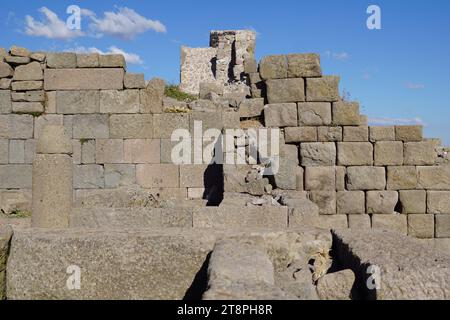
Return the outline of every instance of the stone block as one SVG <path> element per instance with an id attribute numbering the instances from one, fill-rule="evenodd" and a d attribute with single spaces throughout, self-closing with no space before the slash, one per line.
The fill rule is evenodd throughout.
<path id="1" fill-rule="evenodd" d="M 366 201 L 367 213 L 370 214 L 392 214 L 394 213 L 398 203 L 398 191 L 367 191 L 367 197 Z"/>
<path id="2" fill-rule="evenodd" d="M 152 115 L 148 114 L 122 114 L 118 115 L 110 115 L 110 138 L 139 139 L 148 139 L 153 138 L 154 123 L 154 119 Z M 160 124 L 160 123 L 154 125 L 168 125 L 168 123 Z"/>
<path id="3" fill-rule="evenodd" d="M 124 70 L 117 68 L 106 69 L 90 68 L 83 69 L 44 69 L 44 86 L 46 91 L 59 90 L 119 90 L 123 89 Z"/>
<path id="4" fill-rule="evenodd" d="M 359 103 L 355 102 L 348 102 L 340 101 L 332 103 L 332 116 L 333 120 L 332 121 L 334 125 L 351 126 L 359 126 L 360 122 Z"/>
<path id="5" fill-rule="evenodd" d="M 337 194 L 337 214 L 347 214 L 351 215 L 356 214 L 364 214 L 366 209 L 365 208 L 365 193 L 362 191 L 338 191 Z"/>
<path id="6" fill-rule="evenodd" d="M 154 125 L 154 129 L 153 133 L 155 138 L 170 139 L 174 131 L 178 129 L 185 129 L 189 130 L 189 115 L 185 114 L 174 114 L 166 113 L 164 114 L 157 114 L 153 116 Z"/>
<path id="7" fill-rule="evenodd" d="M 73 140 L 71 141 L 72 147 L 72 156 L 73 164 L 81 164 L 81 144 L 80 140 Z"/>
<path id="8" fill-rule="evenodd" d="M 259 71 L 262 79 L 266 80 L 269 79 L 280 79 L 287 78 L 288 72 L 288 68 L 287 59 L 285 55 L 273 55 L 267 56 L 262 58 L 259 64 Z"/>
<path id="9" fill-rule="evenodd" d="M 403 143 L 399 141 L 383 141 L 375 143 L 374 152 L 374 164 L 377 166 L 401 166 L 403 163 Z"/>
<path id="10" fill-rule="evenodd" d="M 426 213 L 426 190 L 399 190 L 399 196 L 401 207 L 401 213 L 408 214 L 422 214 Z"/>
<path id="11" fill-rule="evenodd" d="M 331 124 L 331 104 L 324 102 L 298 102 L 298 111 L 299 125 L 306 126 L 322 126 Z"/>
<path id="12" fill-rule="evenodd" d="M 305 101 L 304 82 L 304 78 L 293 78 L 289 79 L 275 79 L 266 81 L 267 99 L 269 104 L 280 103 L 301 102 Z"/>
<path id="13" fill-rule="evenodd" d="M 99 54 L 97 53 L 91 53 L 87 54 L 76 54 L 77 66 L 77 68 L 95 68 L 99 67 Z"/>
<path id="14" fill-rule="evenodd" d="M 408 230 L 407 223 L 407 216 L 398 214 L 387 214 L 383 215 L 372 215 L 372 228 L 375 229 L 389 231 L 398 233 L 403 235 L 407 235 Z"/>
<path id="15" fill-rule="evenodd" d="M 180 165 L 180 187 L 184 187 L 191 188 L 193 187 L 198 188 L 204 188 L 210 186 L 215 182 L 207 180 L 214 178 L 211 176 L 208 177 L 208 165 L 202 164 L 196 164 L 192 165 Z"/>
<path id="16" fill-rule="evenodd" d="M 368 127 L 366 126 L 344 126 L 343 129 L 343 141 L 348 142 L 365 142 L 369 141 L 369 136 Z"/>
<path id="17" fill-rule="evenodd" d="M 367 142 L 337 142 L 337 159 L 338 165 L 349 166 L 356 166 L 373 165 L 373 147 L 371 143 Z"/>
<path id="18" fill-rule="evenodd" d="M 95 164 L 96 162 L 95 156 L 96 148 L 96 141 L 94 140 L 83 140 L 81 143 L 81 163 L 84 164 Z"/>
<path id="19" fill-rule="evenodd" d="M 137 182 L 141 187 L 146 188 L 160 188 L 158 187 L 179 188 L 179 166 L 171 164 L 138 164 L 136 168 L 136 178 Z"/>
<path id="20" fill-rule="evenodd" d="M 47 53 L 47 59 L 46 63 L 48 68 L 57 69 L 69 69 L 76 68 L 77 66 L 77 57 L 75 53 L 66 53 L 62 52 L 64 53 Z"/>
<path id="21" fill-rule="evenodd" d="M 200 99 L 207 99 L 210 94 L 212 93 L 218 95 L 223 95 L 224 91 L 224 87 L 220 84 L 215 82 L 201 82 L 199 85 L 199 95 Z"/>
<path id="22" fill-rule="evenodd" d="M 203 199 L 204 197 L 205 192 L 205 188 L 188 188 L 188 198 L 191 199 Z"/>
<path id="23" fill-rule="evenodd" d="M 317 140 L 317 127 L 289 127 L 285 128 L 285 142 L 288 143 L 309 142 L 316 142 Z"/>
<path id="24" fill-rule="evenodd" d="M 240 128 L 240 116 L 238 112 L 232 111 L 225 111 L 223 112 L 222 113 L 222 120 L 223 128 L 226 129 Z"/>
<path id="25" fill-rule="evenodd" d="M 412 166 L 388 166 L 387 169 L 387 190 L 405 190 L 416 189 L 418 183 L 417 172 L 416 167 Z"/>
<path id="26" fill-rule="evenodd" d="M 287 61 L 288 67 L 287 76 L 288 78 L 311 77 L 322 77 L 322 72 L 320 64 L 320 56 L 317 54 L 288 54 L 287 57 Z"/>
<path id="27" fill-rule="evenodd" d="M 410 142 L 404 143 L 404 165 L 417 165 L 421 166 L 426 165 L 435 165 L 437 158 L 437 153 L 435 149 L 434 143 L 430 141 L 426 142 Z"/>
<path id="28" fill-rule="evenodd" d="M 25 140 L 9 140 L 9 163 L 12 164 L 21 164 L 25 163 Z"/>
<path id="29" fill-rule="evenodd" d="M 436 190 L 450 190 L 450 166 L 431 166 L 429 167 L 418 167 L 418 183 L 420 188 Z"/>
<path id="30" fill-rule="evenodd" d="M 330 166 L 328 167 L 305 167 L 305 190 L 335 190 L 335 168 Z"/>
<path id="31" fill-rule="evenodd" d="M 140 109 L 140 103 L 139 90 L 101 90 L 100 93 L 100 113 L 116 113 L 120 114 L 129 113 L 138 113 Z"/>
<path id="32" fill-rule="evenodd" d="M 266 127 L 295 127 L 298 125 L 297 120 L 297 107 L 295 103 L 282 103 L 278 104 L 269 104 L 264 107 L 264 118 Z"/>
<path id="33" fill-rule="evenodd" d="M 42 90 L 38 91 L 17 92 L 12 93 L 12 99 L 13 101 L 26 102 L 45 102 L 45 92 Z"/>
<path id="34" fill-rule="evenodd" d="M 72 130 L 74 139 L 82 139 L 109 138 L 108 115 L 94 114 L 90 115 L 86 114 L 87 115 L 73 115 L 73 128 Z"/>
<path id="35" fill-rule="evenodd" d="M 336 192 L 334 191 L 312 190 L 314 191 L 310 191 L 310 200 L 316 204 L 319 208 L 319 215 L 336 215 Z M 347 228 L 347 215 L 340 215 L 341 217 L 345 217 L 345 228 Z M 335 218 L 338 219 L 340 218 Z"/>
<path id="36" fill-rule="evenodd" d="M 13 66 L 30 63 L 31 59 L 28 57 L 24 57 L 12 56 L 8 55 L 4 57 L 4 58 L 7 63 Z"/>
<path id="37" fill-rule="evenodd" d="M 150 163 L 160 163 L 160 139 L 128 139 L 124 141 L 124 161 L 127 163 L 143 163 L 141 164 Z"/>
<path id="38" fill-rule="evenodd" d="M 376 167 L 360 166 L 355 167 L 347 167 L 347 190 L 385 190 L 386 184 L 385 167 Z"/>
<path id="39" fill-rule="evenodd" d="M 336 191 L 344 191 L 345 189 L 346 171 L 346 167 L 335 167 L 336 173 Z"/>
<path id="40" fill-rule="evenodd" d="M 43 128 L 41 136 L 37 142 L 36 149 L 36 153 L 47 154 L 72 154 L 72 143 L 63 126 L 59 125 L 48 125 Z"/>
<path id="41" fill-rule="evenodd" d="M 300 152 L 301 162 L 302 166 L 334 166 L 336 163 L 336 148 L 335 143 L 329 142 L 318 142 L 316 143 L 301 143 L 300 148 Z"/>
<path id="42" fill-rule="evenodd" d="M 435 237 L 438 238 L 450 238 L 450 214 L 439 214 L 435 215 Z"/>
<path id="43" fill-rule="evenodd" d="M 347 270 L 338 271 L 326 274 L 318 280 L 317 287 L 318 296 L 320 297 L 320 300 L 351 300 L 352 294 L 352 289 L 354 285 L 355 281 L 355 276 L 354 272 L 350 269 L 345 269 Z"/>
<path id="44" fill-rule="evenodd" d="M 12 56 L 27 57 L 28 57 L 32 54 L 31 53 L 28 49 L 21 47 L 20 47 L 13 45 L 10 49 L 10 51 L 9 51 Z"/>
<path id="45" fill-rule="evenodd" d="M 146 87 L 145 82 L 144 74 L 140 73 L 139 74 L 129 73 L 125 73 L 124 78 L 124 87 L 127 89 L 141 89 Z"/>
<path id="46" fill-rule="evenodd" d="M 288 190 L 296 190 L 298 184 L 297 177 L 295 173 L 298 169 L 298 164 L 291 159 L 285 157 L 281 157 L 279 161 L 279 166 L 278 170 L 274 176 L 274 180 L 276 187 L 281 189 Z"/>
<path id="47" fill-rule="evenodd" d="M 45 94 L 45 104 L 44 102 L 45 109 L 45 113 L 52 114 L 56 113 L 56 100 L 57 92 L 55 91 L 51 91 L 45 92 L 44 90 Z"/>
<path id="48" fill-rule="evenodd" d="M 240 118 L 243 118 L 258 117 L 261 115 L 264 108 L 264 99 L 262 98 L 256 98 L 252 99 L 245 99 L 240 103 L 239 108 L 239 114 Z"/>
<path id="49" fill-rule="evenodd" d="M 256 60 L 253 58 L 246 58 L 244 61 L 244 73 L 248 74 L 251 73 L 256 73 L 257 71 L 258 66 Z"/>
<path id="50" fill-rule="evenodd" d="M 9 90 L 0 90 L 0 114 L 6 114 L 11 113 L 12 109 L 11 98 L 11 91 Z"/>
<path id="51" fill-rule="evenodd" d="M 101 68 L 125 68 L 126 64 L 124 56 L 121 54 L 107 54 L 105 55 L 100 55 L 99 58 L 99 63 Z"/>
<path id="52" fill-rule="evenodd" d="M 105 172 L 104 171 L 105 177 L 105 188 L 116 188 L 134 185 L 136 182 L 136 170 L 135 165 L 129 164 L 105 164 L 104 168 Z"/>
<path id="53" fill-rule="evenodd" d="M 37 140 L 31 139 L 27 139 L 29 140 L 25 140 L 25 163 L 28 164 L 32 164 L 33 161 L 35 156 Z"/>
<path id="54" fill-rule="evenodd" d="M 408 126 L 396 126 L 395 129 L 395 136 L 396 140 L 406 142 L 421 142 L 423 138 L 423 126 L 419 125 L 412 125 Z"/>
<path id="55" fill-rule="evenodd" d="M 436 214 L 450 214 L 450 191 L 427 191 L 427 213 Z"/>
<path id="56" fill-rule="evenodd" d="M 93 90 L 85 90 L 81 91 L 57 91 L 55 103 L 56 103 L 56 112 L 60 114 L 81 114 L 98 113 L 100 110 L 100 95 L 99 91 Z"/>
<path id="57" fill-rule="evenodd" d="M 118 163 L 124 163 L 124 144 L 122 139 L 96 139 L 96 163 L 100 164 L 111 163 L 113 164 Z"/>
<path id="58" fill-rule="evenodd" d="M 13 76 L 14 72 L 14 69 L 7 63 L 0 61 L 0 78 L 4 78 Z"/>
<path id="59" fill-rule="evenodd" d="M 44 107 L 43 103 L 39 102 L 13 102 L 12 105 L 12 111 L 15 113 L 31 114 L 32 113 L 43 113 L 44 111 Z"/>
<path id="60" fill-rule="evenodd" d="M 17 66 L 14 71 L 13 81 L 24 81 L 39 80 L 43 80 L 43 73 L 40 62 L 32 62 L 26 65 Z"/>
<path id="61" fill-rule="evenodd" d="M 33 52 L 30 56 L 31 60 L 32 60 L 40 62 L 44 62 L 46 58 L 46 53 L 44 52 Z"/>
<path id="62" fill-rule="evenodd" d="M 0 191 L 0 212 L 3 211 L 3 213 L 9 214 L 13 213 L 18 210 L 24 212 L 28 212 L 28 213 L 32 212 L 32 191 L 29 189 L 18 189 L 16 190 L 6 190 Z M 11 221 L 8 217 L 7 219 L 9 220 Z M 20 218 L 19 218 L 21 220 L 25 220 Z"/>
<path id="63" fill-rule="evenodd" d="M 422 239 L 429 238 L 434 238 L 435 224 L 434 215 L 424 214 L 411 214 L 407 216 L 408 226 L 408 236 Z"/>
<path id="64" fill-rule="evenodd" d="M 342 127 L 338 126 L 336 127 L 318 127 L 318 141 L 325 142 L 339 142 L 343 141 L 343 132 Z"/>
<path id="65" fill-rule="evenodd" d="M 357 230 L 366 229 L 370 229 L 371 227 L 371 222 L 370 215 L 364 214 L 357 215 L 353 214 L 349 215 L 348 216 L 348 220 L 349 228 L 355 229 Z"/>
<path id="66" fill-rule="evenodd" d="M 10 165 L 0 165 L 0 189 L 31 189 L 32 185 L 32 166 L 25 164 L 12 164 Z"/>
<path id="67" fill-rule="evenodd" d="M 339 89 L 339 84 L 340 78 L 336 76 L 325 76 L 320 78 L 307 78 L 306 83 L 306 101 L 313 102 L 334 102 L 340 100 Z"/>
<path id="68" fill-rule="evenodd" d="M 0 138 L 15 139 L 28 139 L 33 138 L 33 115 L 25 115 L 11 114 L 9 115 L 0 115 Z"/>
<path id="69" fill-rule="evenodd" d="M 12 79 L 4 78 L 0 78 L 0 90 L 7 90 L 11 88 Z"/>
<path id="70" fill-rule="evenodd" d="M 140 90 L 140 98 L 141 108 L 140 113 L 163 113 L 163 101 L 165 86 L 164 80 L 156 78 L 152 78 L 148 83 L 145 89 Z"/>
<path id="71" fill-rule="evenodd" d="M 7 139 L 0 139 L 0 164 L 8 164 L 9 160 L 9 140 Z"/>
<path id="72" fill-rule="evenodd" d="M 369 129 L 370 136 L 369 139 L 371 142 L 384 141 L 395 141 L 395 127 L 393 126 L 370 126 Z"/>
<path id="73" fill-rule="evenodd" d="M 105 187 L 104 172 L 104 167 L 101 165 L 91 164 L 86 165 L 75 165 L 74 168 L 73 187 L 76 189 L 96 189 Z"/>
<path id="74" fill-rule="evenodd" d="M 38 90 L 42 90 L 44 85 L 43 81 L 13 81 L 11 84 L 11 86 L 12 90 L 17 91 L 23 91 Z"/>
<path id="75" fill-rule="evenodd" d="M 215 114 L 217 113 L 202 112 L 194 111 L 189 114 L 189 129 L 191 134 L 194 135 L 194 129 L 198 130 L 199 132 L 203 134 L 209 129 L 217 129 L 221 132 L 223 127 L 222 122 L 222 113 Z"/>

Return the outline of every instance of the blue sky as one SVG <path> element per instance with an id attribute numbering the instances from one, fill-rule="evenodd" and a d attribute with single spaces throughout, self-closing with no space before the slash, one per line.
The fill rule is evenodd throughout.
<path id="1" fill-rule="evenodd" d="M 27 47 L 33 50 L 57 51 L 64 50 L 90 50 L 124 52 L 128 55 L 128 70 L 145 73 L 147 79 L 156 76 L 162 77 L 169 82 L 177 83 L 179 79 L 179 49 L 181 45 L 196 47 L 208 45 L 209 29 L 253 29 L 258 33 L 256 53 L 258 59 L 269 54 L 316 52 L 321 54 L 324 74 L 336 74 L 341 76 L 341 89 L 349 92 L 352 98 L 361 103 L 363 113 L 367 114 L 374 124 L 424 123 L 426 137 L 441 137 L 446 145 L 450 145 L 450 101 L 447 97 L 450 87 L 450 1 L 446 0 L 397 0 L 393 1 L 335 0 L 304 1 L 300 0 L 256 1 L 229 0 L 225 3 L 199 0 L 193 1 L 108 1 L 104 0 L 88 1 L 42 1 L 30 0 L 17 2 L 0 0 L 0 47 L 9 47 L 14 44 Z M 83 9 L 80 31 L 63 30 L 58 23 L 67 20 L 66 8 L 70 5 L 77 5 Z M 369 30 L 366 26 L 367 15 L 366 10 L 371 3 L 381 7 L 382 30 Z"/>

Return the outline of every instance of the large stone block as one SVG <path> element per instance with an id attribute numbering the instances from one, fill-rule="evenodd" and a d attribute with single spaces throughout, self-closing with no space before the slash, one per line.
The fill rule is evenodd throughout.
<path id="1" fill-rule="evenodd" d="M 140 114 L 130 115 L 123 114 L 119 115 L 110 115 L 110 137 L 113 138 L 138 139 L 148 139 L 153 137 L 154 125 L 154 120 L 153 115 L 147 114 Z"/>
<path id="2" fill-rule="evenodd" d="M 116 188 L 134 185 L 136 182 L 136 170 L 135 165 L 127 164 L 107 164 L 103 167 L 105 167 L 105 188 Z"/>
<path id="3" fill-rule="evenodd" d="M 436 214 L 450 214 L 450 191 L 427 191 L 427 213 Z"/>
<path id="4" fill-rule="evenodd" d="M 435 215 L 435 234 L 436 238 L 450 238 L 450 214 L 439 214 Z"/>
<path id="5" fill-rule="evenodd" d="M 416 167 L 412 166 L 387 166 L 387 190 L 403 190 L 416 189 L 418 181 Z"/>
<path id="6" fill-rule="evenodd" d="M 366 201 L 367 213 L 370 214 L 394 214 L 395 210 L 398 203 L 398 191 L 367 191 L 367 197 Z"/>
<path id="7" fill-rule="evenodd" d="M 318 141 L 325 142 L 338 142 L 343 141 L 343 132 L 342 127 L 336 126 L 338 127 L 330 127 L 326 126 L 328 127 L 318 127 Z"/>
<path id="8" fill-rule="evenodd" d="M 9 140 L 7 139 L 0 139 L 0 164 L 8 164 L 9 160 Z"/>
<path id="9" fill-rule="evenodd" d="M 109 138 L 108 115 L 94 114 L 90 115 L 85 115 L 73 115 L 73 126 L 72 130 L 74 139 L 82 139 Z"/>
<path id="10" fill-rule="evenodd" d="M 126 66 L 126 62 L 124 56 L 121 54 L 108 54 L 104 55 L 100 55 L 99 58 L 99 63 L 101 68 L 125 68 Z"/>
<path id="11" fill-rule="evenodd" d="M 14 70 L 9 64 L 2 61 L 0 61 L 0 78 L 4 78 L 13 76 L 14 72 Z"/>
<path id="12" fill-rule="evenodd" d="M 8 151 L 9 157 L 9 163 L 12 164 L 21 164 L 25 163 L 25 140 L 9 140 L 9 153 Z"/>
<path id="13" fill-rule="evenodd" d="M 337 194 L 337 214 L 365 214 L 365 193 L 362 191 L 338 191 Z"/>
<path id="14" fill-rule="evenodd" d="M 287 62 L 288 66 L 287 75 L 288 78 L 311 77 L 322 77 L 322 72 L 320 64 L 320 56 L 317 54 L 288 54 L 287 57 Z"/>
<path id="15" fill-rule="evenodd" d="M 270 79 L 278 79 L 287 78 L 288 72 L 288 68 L 287 59 L 285 55 L 273 55 L 267 56 L 262 58 L 259 64 L 259 69 L 261 78 L 265 80 Z"/>
<path id="16" fill-rule="evenodd" d="M 358 230 L 365 229 L 370 229 L 371 227 L 371 220 L 370 215 L 364 214 L 360 214 L 356 215 L 354 214 L 350 214 L 352 215 L 348 215 L 348 220 L 349 228 Z"/>
<path id="17" fill-rule="evenodd" d="M 0 90 L 0 114 L 6 114 L 11 113 L 12 108 L 11 99 L 11 91 L 9 90 Z"/>
<path id="18" fill-rule="evenodd" d="M 128 113 L 138 113 L 140 109 L 140 103 L 139 90 L 101 90 L 100 93 L 100 113 L 117 113 L 121 114 Z"/>
<path id="19" fill-rule="evenodd" d="M 79 68 L 95 68 L 99 67 L 99 54 L 97 53 L 91 53 L 87 54 L 76 54 L 77 66 Z"/>
<path id="20" fill-rule="evenodd" d="M 11 239 L 13 234 L 13 229 L 9 226 L 0 226 L 0 301 L 6 299 L 6 270 L 7 260 L 10 248 Z"/>
<path id="21" fill-rule="evenodd" d="M 401 166 L 403 163 L 403 143 L 400 141 L 383 141 L 375 143 L 374 154 L 374 164 L 377 166 Z"/>
<path id="22" fill-rule="evenodd" d="M 11 87 L 12 79 L 4 78 L 0 78 L 0 90 L 9 90 Z"/>
<path id="23" fill-rule="evenodd" d="M 401 213 L 408 214 L 422 214 L 426 213 L 426 199 L 427 195 L 425 190 L 399 190 L 399 196 L 401 207 Z"/>
<path id="24" fill-rule="evenodd" d="M 99 91 L 93 90 L 85 90 L 81 91 L 56 91 L 56 112 L 62 114 L 74 114 L 97 113 L 100 111 L 100 96 Z"/>
<path id="25" fill-rule="evenodd" d="M 264 115 L 265 123 L 266 127 L 297 127 L 297 107 L 295 103 L 281 103 L 279 104 L 269 104 L 264 107 Z"/>
<path id="26" fill-rule="evenodd" d="M 96 145 L 96 141 L 94 140 L 84 140 L 81 144 L 81 163 L 84 164 L 92 164 L 96 163 L 95 157 Z"/>
<path id="27" fill-rule="evenodd" d="M 298 185 L 297 177 L 296 172 L 299 168 L 297 162 L 296 162 L 289 158 L 281 157 L 279 161 L 279 166 L 278 170 L 274 176 L 274 180 L 276 187 L 281 189 L 288 190 L 296 190 Z"/>
<path id="28" fill-rule="evenodd" d="M 434 215 L 424 214 L 411 214 L 407 216 L 408 224 L 408 236 L 419 238 L 434 238 L 435 224 Z"/>
<path id="29" fill-rule="evenodd" d="M 17 66 L 14 71 L 13 81 L 22 81 L 39 80 L 43 80 L 43 73 L 40 62 L 32 62 L 26 65 Z"/>
<path id="30" fill-rule="evenodd" d="M 49 68 L 58 69 L 67 69 L 76 68 L 77 66 L 77 57 L 75 53 L 47 53 L 47 57 L 46 55 L 47 61 L 46 60 L 48 69 Z"/>
<path id="31" fill-rule="evenodd" d="M 160 163 L 160 139 L 128 139 L 124 141 L 124 161 L 127 163 L 143 163 L 141 164 L 150 163 Z"/>
<path id="32" fill-rule="evenodd" d="M 180 187 L 190 187 L 203 188 L 211 185 L 214 181 L 207 181 L 214 177 L 208 171 L 208 165 L 202 164 L 196 164 L 192 165 L 180 165 Z"/>
<path id="33" fill-rule="evenodd" d="M 319 142 L 317 143 L 301 143 L 300 148 L 300 152 L 301 162 L 302 166 L 334 166 L 336 163 L 336 148 L 335 143 L 329 142 Z"/>
<path id="34" fill-rule="evenodd" d="M 167 113 L 163 114 L 157 114 L 153 116 L 154 126 L 154 137 L 159 138 L 170 139 L 174 131 L 178 129 L 185 129 L 189 130 L 189 118 L 188 114 L 174 114 Z"/>
<path id="35" fill-rule="evenodd" d="M 316 204 L 319 208 L 319 215 L 336 215 L 336 191 L 320 190 L 314 190 L 310 192 L 310 200 Z M 345 217 L 345 227 L 347 227 L 347 215 L 339 215 L 339 217 Z M 335 218 L 338 219 L 340 218 Z"/>
<path id="36" fill-rule="evenodd" d="M 337 159 L 338 165 L 349 166 L 356 166 L 373 165 L 373 147 L 371 143 L 367 142 L 337 142 Z"/>
<path id="37" fill-rule="evenodd" d="M 32 185 L 32 166 L 24 164 L 13 164 L 11 165 L 0 165 L 0 189 L 31 189 Z"/>
<path id="38" fill-rule="evenodd" d="M 105 184 L 104 179 L 104 167 L 101 165 L 91 164 L 86 165 L 74 165 L 74 174 L 73 181 L 75 189 L 91 189 L 104 188 Z"/>
<path id="39" fill-rule="evenodd" d="M 360 166 L 358 167 L 347 167 L 347 190 L 385 190 L 386 184 L 385 167 L 376 167 Z"/>
<path id="40" fill-rule="evenodd" d="M 39 102 L 13 102 L 12 105 L 12 110 L 14 113 L 23 114 L 39 114 L 44 112 L 44 107 L 43 103 Z"/>
<path id="41" fill-rule="evenodd" d="M 305 95 L 304 78 L 292 78 L 290 79 L 280 79 L 268 80 L 266 81 L 267 99 L 270 104 L 277 103 L 301 102 L 305 101 Z"/>
<path id="42" fill-rule="evenodd" d="M 218 113 L 202 112 L 194 111 L 189 114 L 189 129 L 191 134 L 194 135 L 194 130 L 196 129 L 203 134 L 209 129 L 217 129 L 221 132 L 223 127 L 222 120 L 222 113 Z M 200 130 L 201 127 L 201 132 Z"/>
<path id="43" fill-rule="evenodd" d="M 98 164 L 113 163 L 124 163 L 124 144 L 122 139 L 96 139 L 96 161 Z"/>
<path id="44" fill-rule="evenodd" d="M 420 188 L 435 190 L 450 190 L 450 166 L 431 166 L 429 167 L 418 167 L 418 184 Z"/>
<path id="45" fill-rule="evenodd" d="M 369 141 L 369 137 L 368 128 L 367 126 L 344 126 L 343 129 L 343 141 L 348 142 L 365 142 Z"/>
<path id="46" fill-rule="evenodd" d="M 138 184 L 144 188 L 166 187 L 179 188 L 179 166 L 171 164 L 138 164 L 136 168 L 136 179 Z"/>
<path id="47" fill-rule="evenodd" d="M 393 214 L 385 214 L 381 215 L 372 215 L 372 228 L 375 229 L 394 232 L 401 234 L 406 236 L 408 231 L 407 222 L 407 215 Z"/>
<path id="48" fill-rule="evenodd" d="M 253 99 L 245 99 L 240 103 L 239 108 L 239 114 L 240 118 L 257 117 L 261 115 L 264 108 L 264 99 L 262 98 L 255 98 Z"/>
<path id="49" fill-rule="evenodd" d="M 395 127 L 391 126 L 370 126 L 369 129 L 370 136 L 369 138 L 371 142 L 384 141 L 395 141 Z"/>
<path id="50" fill-rule="evenodd" d="M 306 101 L 313 102 L 332 102 L 340 100 L 339 91 L 339 84 L 340 78 L 336 76 L 325 76 L 320 78 L 307 78 L 306 83 Z"/>
<path id="51" fill-rule="evenodd" d="M 145 81 L 144 74 L 142 73 L 130 73 L 126 72 L 124 76 L 124 87 L 128 89 L 140 89 L 145 88 Z"/>
<path id="52" fill-rule="evenodd" d="M 332 103 L 332 116 L 333 120 L 332 121 L 334 125 L 353 126 L 359 126 L 360 124 L 359 103 L 355 102 L 348 102 L 340 101 Z"/>
<path id="53" fill-rule="evenodd" d="M 90 68 L 84 69 L 44 69 L 44 86 L 46 91 L 57 90 L 118 90 L 123 89 L 124 70 L 117 68 L 106 69 Z"/>
<path id="54" fill-rule="evenodd" d="M 395 129 L 395 134 L 396 140 L 406 142 L 421 142 L 423 138 L 423 127 L 419 125 L 414 125 L 410 126 L 396 126 Z"/>
<path id="55" fill-rule="evenodd" d="M 0 115 L 0 138 L 15 139 L 28 139 L 33 138 L 33 133 L 34 129 L 33 122 L 33 115 L 23 115 L 11 114 L 9 115 Z"/>
<path id="56" fill-rule="evenodd" d="M 298 111 L 299 125 L 304 126 L 321 126 L 330 125 L 332 117 L 331 116 L 331 104 L 326 102 L 298 102 Z"/>
<path id="57" fill-rule="evenodd" d="M 165 88 L 165 81 L 157 78 L 152 78 L 148 83 L 145 89 L 140 90 L 140 98 L 141 108 L 140 113 L 163 113 L 163 100 Z"/>
<path id="58" fill-rule="evenodd" d="M 305 190 L 335 190 L 335 167 L 331 166 L 323 167 L 319 167 L 305 167 Z"/>
<path id="59" fill-rule="evenodd" d="M 317 127 L 289 127 L 285 128 L 285 141 L 286 143 L 307 142 L 313 142 L 317 141 Z"/>
<path id="60" fill-rule="evenodd" d="M 44 85 L 43 81 L 13 81 L 11 85 L 12 90 L 17 91 L 23 91 L 38 90 L 42 90 Z"/>
<path id="61" fill-rule="evenodd" d="M 437 155 L 434 143 L 430 141 L 425 142 L 410 142 L 404 143 L 404 165 L 431 165 L 435 164 L 437 159 Z"/>

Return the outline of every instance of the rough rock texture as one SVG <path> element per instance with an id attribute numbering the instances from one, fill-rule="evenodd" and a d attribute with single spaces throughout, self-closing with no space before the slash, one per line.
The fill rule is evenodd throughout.
<path id="1" fill-rule="evenodd" d="M 6 283 L 5 279 L 6 275 L 6 265 L 9 251 L 10 241 L 13 234 L 11 227 L 5 226 L 0 225 L 0 300 L 6 299 Z"/>
<path id="2" fill-rule="evenodd" d="M 353 287 L 355 280 L 355 275 L 351 269 L 345 270 L 327 274 L 320 278 L 317 284 L 317 289 L 318 295 L 321 300 L 349 300 L 351 297 L 351 291 Z"/>

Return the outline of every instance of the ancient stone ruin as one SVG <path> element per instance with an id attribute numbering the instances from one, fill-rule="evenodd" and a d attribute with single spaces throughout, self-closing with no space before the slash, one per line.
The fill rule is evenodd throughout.
<path id="1" fill-rule="evenodd" d="M 357 103 L 340 98 L 339 77 L 323 75 L 318 54 L 267 55 L 258 64 L 254 57 L 256 35 L 249 30 L 211 31 L 210 48 L 181 48 L 181 91 L 174 96 L 161 78 L 144 81 L 144 75 L 128 73 L 123 55 L 30 52 L 17 46 L 0 52 L 0 299 L 438 299 L 450 299 L 450 169 L 447 152 L 438 139 L 424 139 L 421 126 L 369 126 Z M 189 135 L 187 145 L 177 134 Z"/>

